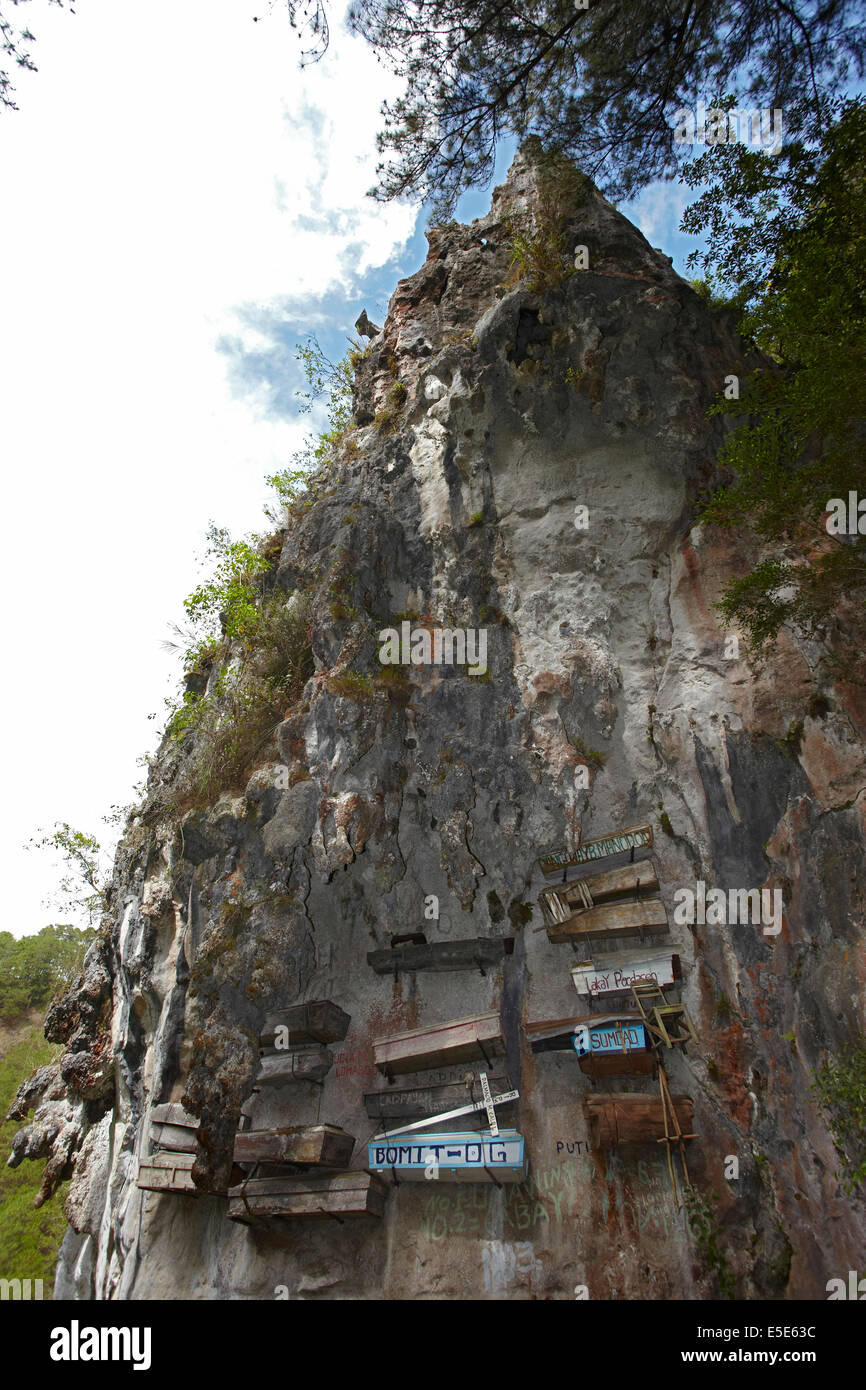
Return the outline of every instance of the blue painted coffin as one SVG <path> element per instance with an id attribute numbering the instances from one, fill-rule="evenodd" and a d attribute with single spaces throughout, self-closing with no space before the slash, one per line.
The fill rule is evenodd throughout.
<path id="1" fill-rule="evenodd" d="M 433 1179 L 462 1182 L 523 1182 L 529 1172 L 524 1137 L 513 1130 L 504 1130 L 494 1137 L 488 1130 L 477 1132 L 433 1132 L 423 1135 L 380 1136 L 368 1144 L 368 1170 L 374 1173 L 388 1174 L 392 1172 L 402 1181 Z"/>

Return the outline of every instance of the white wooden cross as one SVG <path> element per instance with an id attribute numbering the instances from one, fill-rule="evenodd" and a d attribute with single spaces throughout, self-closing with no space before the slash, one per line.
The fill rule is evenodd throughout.
<path id="1" fill-rule="evenodd" d="M 498 1135 L 499 1131 L 494 1107 L 519 1098 L 519 1092 L 515 1089 L 495 1096 L 491 1095 L 488 1078 L 486 1072 L 480 1072 L 480 1078 L 483 1100 L 442 1114 L 430 1116 L 398 1129 L 387 1131 L 369 1142 L 375 1142 L 379 1138 L 383 1139 L 435 1125 L 481 1110 L 486 1110 L 490 1131 L 494 1135 Z"/>

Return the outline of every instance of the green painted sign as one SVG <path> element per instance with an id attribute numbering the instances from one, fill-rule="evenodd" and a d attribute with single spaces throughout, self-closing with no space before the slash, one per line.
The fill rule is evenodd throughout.
<path id="1" fill-rule="evenodd" d="M 633 849 L 652 845 L 653 841 L 652 825 L 646 824 L 627 828 L 617 833 L 594 838 L 583 842 L 573 851 L 561 850 L 544 855 L 539 858 L 540 867 L 546 875 L 568 867 L 589 862 Z"/>

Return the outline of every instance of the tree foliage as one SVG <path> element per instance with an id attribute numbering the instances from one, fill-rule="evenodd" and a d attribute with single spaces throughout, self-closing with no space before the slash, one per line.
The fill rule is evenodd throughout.
<path id="1" fill-rule="evenodd" d="M 94 928 L 79 929 L 69 925 L 51 925 L 32 935 L 17 939 L 6 931 L 0 932 L 0 1021 L 10 1022 L 32 1009 L 44 1009 L 55 994 L 68 988 L 77 976 L 87 947 L 97 934 Z"/>
<path id="2" fill-rule="evenodd" d="M 85 911 L 91 924 L 105 906 L 105 885 L 100 864 L 101 845 L 93 836 L 73 828 L 67 822 L 56 823 L 54 830 L 30 841 L 29 848 L 50 850 L 60 854 L 64 864 L 64 871 L 59 886 L 59 902 L 65 911 Z"/>
<path id="3" fill-rule="evenodd" d="M 378 198 L 433 195 L 436 216 L 448 216 L 463 189 L 490 181 L 498 145 L 505 136 L 539 136 L 545 148 L 567 154 L 613 198 L 630 198 L 653 179 L 672 176 L 678 165 L 671 124 L 673 112 L 719 93 L 733 92 L 751 107 L 784 108 L 789 129 L 818 111 L 822 97 L 840 91 L 847 78 L 863 73 L 866 39 L 859 0 L 646 0 L 638 7 L 615 0 L 528 0 L 518 5 L 495 0 L 355 0 L 349 24 L 370 42 L 382 63 L 405 81 L 404 94 L 384 107 L 379 149 L 391 158 L 379 164 Z"/>
<path id="4" fill-rule="evenodd" d="M 32 56 L 32 47 L 37 38 L 28 27 L 19 27 L 17 10 L 20 4 L 29 4 L 31 0 L 2 0 L 0 7 L 0 50 L 3 66 L 0 70 L 0 109 L 19 110 L 14 98 L 15 88 L 6 66 L 11 65 L 25 71 L 38 71 Z M 47 0 L 51 4 L 75 12 L 69 0 Z"/>
<path id="5" fill-rule="evenodd" d="M 691 230 L 710 229 L 703 263 L 740 306 L 743 331 L 765 355 L 746 380 L 740 399 L 721 401 L 715 410 L 733 416 L 738 425 L 728 436 L 719 461 L 733 477 L 702 506 L 702 519 L 727 527 L 746 525 L 771 551 L 749 572 L 728 583 L 720 607 L 728 621 L 741 623 L 754 652 L 768 647 L 786 622 L 831 644 L 839 613 L 846 616 L 845 632 L 855 655 L 866 637 L 862 603 L 866 574 L 866 536 L 855 534 L 832 534 L 824 517 L 832 498 L 848 499 L 849 490 L 866 498 L 866 229 L 862 214 L 866 180 L 866 108 L 860 100 L 844 103 L 814 149 L 802 149 L 792 157 L 792 177 L 783 185 L 765 157 L 737 147 L 714 151 L 715 182 L 686 218 Z M 836 653 L 832 660 L 838 674 L 856 675 L 857 664 Z M 691 178 L 702 178 L 701 161 L 691 170 Z M 757 210 L 749 227 L 749 207 Z"/>

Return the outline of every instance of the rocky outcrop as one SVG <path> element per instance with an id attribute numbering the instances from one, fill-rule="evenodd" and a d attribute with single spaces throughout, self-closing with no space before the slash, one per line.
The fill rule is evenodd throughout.
<path id="1" fill-rule="evenodd" d="M 728 1289 L 753 1298 L 823 1298 L 827 1280 L 858 1266 L 865 1212 L 836 1185 L 837 1156 L 810 1089 L 812 1068 L 862 1024 L 866 759 L 863 701 L 848 687 L 818 689 L 816 652 L 787 637 L 761 673 L 729 654 L 712 604 L 746 559 L 739 541 L 694 525 L 695 496 L 713 479 L 725 421 L 706 414 L 728 374 L 743 370 L 743 350 L 725 314 L 712 311 L 624 218 L 583 181 L 566 220 L 565 252 L 587 247 L 590 267 L 533 291 L 514 274 L 507 218 L 540 216 L 539 172 L 523 155 L 482 220 L 431 230 L 426 264 L 399 287 L 356 375 L 355 426 L 335 463 L 284 531 L 271 583 L 309 596 L 315 672 L 241 786 L 178 821 L 164 807 L 184 755 L 167 743 L 152 766 L 147 798 L 118 851 L 106 940 L 48 1026 L 70 1049 L 39 1095 L 73 1109 L 74 1142 L 47 1123 L 15 1149 L 77 1157 L 58 1287 L 82 1297 L 271 1297 L 279 1284 L 299 1298 L 570 1298 L 581 1284 L 596 1298 L 700 1298 Z M 391 1189 L 382 1221 L 299 1226 L 280 1239 L 227 1221 L 225 1199 L 234 1130 L 251 1096 L 261 1021 L 277 1008 L 332 997 L 353 1019 L 344 1054 L 322 1085 L 256 1096 L 256 1124 L 333 1123 L 359 1138 L 353 1165 L 363 1167 L 374 1036 L 500 1008 L 532 1166 L 528 1183 L 503 1189 L 428 1183 Z M 655 824 L 654 856 L 700 1044 L 668 1062 L 671 1085 L 696 1103 L 689 1171 L 711 1209 L 722 1259 L 711 1260 L 675 1204 L 659 1149 L 592 1150 L 581 1103 L 590 1083 L 567 1054 L 532 1054 L 523 1024 L 578 1013 L 567 950 L 540 933 L 538 852 L 644 819 Z M 364 961 L 394 933 L 424 929 L 431 940 L 514 934 L 515 952 L 488 973 L 375 975 Z M 194 1198 L 143 1193 L 135 1185 L 152 1105 L 177 1099 L 200 1119 Z M 487 631 L 487 672 L 456 666 L 409 666 L 389 680 L 378 660 L 380 631 L 412 623 Z M 725 888 L 781 888 L 785 915 L 776 937 L 751 924 L 675 924 L 674 891 L 701 880 Z M 110 1047 L 96 1028 L 111 985 Z"/>

